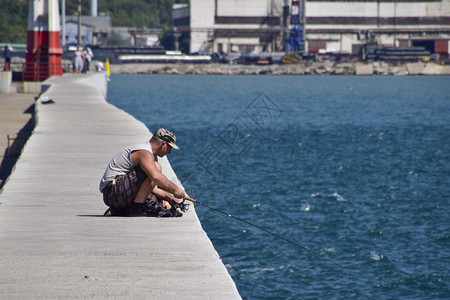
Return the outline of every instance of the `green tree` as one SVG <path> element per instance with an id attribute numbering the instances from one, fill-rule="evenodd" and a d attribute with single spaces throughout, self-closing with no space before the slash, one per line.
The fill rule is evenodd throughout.
<path id="1" fill-rule="evenodd" d="M 190 0 L 98 0 L 98 10 L 99 14 L 104 13 L 111 16 L 112 26 L 116 26 L 142 28 L 156 28 L 168 30 L 172 27 L 171 15 L 173 3 L 189 3 Z M 27 35 L 29 0 L 0 0 L 0 42 L 5 43 L 26 43 Z M 78 10 L 78 0 L 66 0 L 66 15 L 76 15 Z M 90 0 L 82 0 L 82 15 L 90 15 Z"/>
<path id="2" fill-rule="evenodd" d="M 0 0 L 0 42 L 7 43 L 26 43 L 27 34 L 28 6 L 29 5 L 28 1 L 20 0 Z"/>
<path id="3" fill-rule="evenodd" d="M 66 15 L 78 15 L 78 0 L 65 0 L 66 11 Z M 81 3 L 82 15 L 90 15 L 90 0 L 82 0 Z M 61 3 L 60 5 L 60 11 L 61 9 Z M 60 1 L 59 1 L 60 3 L 62 2 Z"/>

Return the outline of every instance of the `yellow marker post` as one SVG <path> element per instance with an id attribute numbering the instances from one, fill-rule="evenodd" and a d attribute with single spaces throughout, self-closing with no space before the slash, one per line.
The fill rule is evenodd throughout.
<path id="1" fill-rule="evenodd" d="M 105 63 L 106 67 L 107 79 L 109 82 L 110 78 L 110 67 L 109 58 L 106 58 L 106 62 Z"/>

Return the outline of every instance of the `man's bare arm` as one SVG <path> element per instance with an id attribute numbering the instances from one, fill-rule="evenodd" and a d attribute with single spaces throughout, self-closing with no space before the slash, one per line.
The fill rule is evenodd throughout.
<path id="1" fill-rule="evenodd" d="M 133 164 L 140 165 L 143 170 L 151 180 L 155 182 L 159 188 L 171 193 L 177 198 L 185 198 L 185 194 L 183 190 L 178 187 L 165 176 L 160 172 L 158 170 L 155 163 L 153 155 L 149 152 L 145 150 L 139 150 L 132 152 L 131 157 Z"/>

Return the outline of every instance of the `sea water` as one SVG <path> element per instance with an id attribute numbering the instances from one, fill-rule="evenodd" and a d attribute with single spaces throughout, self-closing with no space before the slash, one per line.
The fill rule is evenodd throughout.
<path id="1" fill-rule="evenodd" d="M 202 206 L 196 206 L 198 216 L 244 299 L 450 299 L 450 76 L 424 76 L 238 76 L 168 75 L 113 75 L 108 88 L 108 101 L 139 119 L 152 131 L 162 127 L 170 128 L 176 135 L 181 151 L 173 151 L 169 158 L 173 167 L 190 196 L 208 205 L 245 220 L 292 241 L 340 265 L 336 265 L 258 229 Z"/>

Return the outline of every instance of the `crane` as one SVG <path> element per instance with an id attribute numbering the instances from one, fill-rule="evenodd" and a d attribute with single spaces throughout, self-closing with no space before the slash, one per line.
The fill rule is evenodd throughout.
<path id="1" fill-rule="evenodd" d="M 305 51 L 305 42 L 304 38 L 305 34 L 305 0 L 291 0 L 290 25 L 291 25 L 289 37 L 289 51 L 304 53 Z"/>

